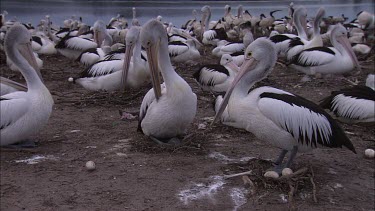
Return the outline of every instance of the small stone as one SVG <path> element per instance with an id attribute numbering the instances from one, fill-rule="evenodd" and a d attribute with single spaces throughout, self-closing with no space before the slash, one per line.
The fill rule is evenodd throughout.
<path id="1" fill-rule="evenodd" d="M 95 168 L 95 163 L 92 161 L 87 161 L 86 164 L 86 168 L 88 171 L 92 171 L 95 170 L 96 166 Z"/>

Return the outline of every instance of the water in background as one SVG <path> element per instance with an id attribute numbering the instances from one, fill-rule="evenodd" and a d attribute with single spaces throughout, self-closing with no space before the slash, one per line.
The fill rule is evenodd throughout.
<path id="1" fill-rule="evenodd" d="M 259 16 L 262 12 L 268 15 L 271 10 L 282 9 L 282 11 L 274 13 L 275 18 L 284 17 L 288 12 L 288 6 L 291 1 L 275 1 L 271 0 L 267 1 L 86 1 L 82 0 L 74 1 L 51 1 L 1 0 L 1 10 L 5 10 L 9 13 L 6 19 L 12 19 L 17 18 L 18 21 L 37 25 L 42 18 L 49 14 L 54 24 L 58 25 L 62 25 L 63 20 L 67 19 L 74 15 L 78 18 L 80 15 L 83 19 L 83 22 L 92 25 L 96 20 L 100 19 L 106 22 L 118 14 L 122 14 L 131 24 L 132 12 L 132 7 L 136 7 L 137 17 L 141 24 L 145 23 L 146 21 L 159 15 L 163 17 L 163 22 L 172 22 L 175 26 L 179 27 L 192 17 L 192 10 L 195 9 L 200 13 L 200 9 L 205 5 L 210 5 L 212 10 L 212 15 L 211 20 L 217 20 L 223 16 L 224 12 L 224 6 L 227 4 L 231 6 L 233 15 L 237 15 L 237 7 L 240 4 L 253 15 Z M 374 4 L 372 0 L 352 0 L 348 1 L 330 0 L 322 0 L 298 1 L 293 1 L 295 5 L 303 5 L 308 9 L 309 17 L 313 17 L 319 7 L 323 6 L 326 10 L 326 16 L 341 16 L 342 13 L 351 20 L 355 18 L 357 13 L 364 10 L 374 13 Z"/>

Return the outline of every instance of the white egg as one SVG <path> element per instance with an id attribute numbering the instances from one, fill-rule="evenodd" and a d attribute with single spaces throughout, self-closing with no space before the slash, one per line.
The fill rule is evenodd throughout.
<path id="1" fill-rule="evenodd" d="M 73 82 L 74 80 L 71 76 L 68 80 L 69 82 Z"/>
<path id="2" fill-rule="evenodd" d="M 267 171 L 264 175 L 264 177 L 274 178 L 275 179 L 279 177 L 279 174 L 277 172 L 273 171 Z"/>
<path id="3" fill-rule="evenodd" d="M 284 168 L 282 171 L 282 176 L 287 176 L 292 174 L 294 172 L 289 168 Z"/>
<path id="4" fill-rule="evenodd" d="M 375 156 L 375 151 L 372 149 L 366 149 L 365 152 L 365 156 L 368 158 L 374 158 Z"/>
<path id="5" fill-rule="evenodd" d="M 87 161 L 86 164 L 86 169 L 90 171 L 95 170 L 95 163 L 92 161 Z"/>

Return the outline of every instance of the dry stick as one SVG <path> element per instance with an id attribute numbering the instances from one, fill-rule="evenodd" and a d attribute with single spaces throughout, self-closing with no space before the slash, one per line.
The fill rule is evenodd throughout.
<path id="1" fill-rule="evenodd" d="M 313 188 L 313 199 L 315 203 L 317 203 L 316 190 L 316 186 L 313 179 L 314 175 L 314 173 L 312 168 L 310 165 L 311 174 L 310 179 L 311 184 L 312 182 Z"/>
<path id="2" fill-rule="evenodd" d="M 224 179 L 227 179 L 239 176 L 248 175 L 250 175 L 252 172 L 252 170 L 249 171 L 240 173 L 228 175 L 224 175 Z"/>
<path id="3" fill-rule="evenodd" d="M 290 190 L 288 194 L 289 204 L 289 209 L 291 210 L 295 210 L 294 204 L 294 200 L 295 188 L 293 186 L 291 181 L 289 180 L 288 179 L 288 183 Z"/>

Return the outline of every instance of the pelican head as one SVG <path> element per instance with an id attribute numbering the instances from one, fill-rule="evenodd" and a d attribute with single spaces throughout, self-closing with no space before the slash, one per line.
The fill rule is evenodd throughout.
<path id="1" fill-rule="evenodd" d="M 150 20 L 142 27 L 141 32 L 141 45 L 146 49 L 151 75 L 154 93 L 157 100 L 161 97 L 161 92 L 160 81 L 161 83 L 159 72 L 159 63 L 158 58 L 160 42 L 161 42 L 162 38 L 165 43 L 168 39 L 167 34 L 162 23 L 157 20 Z"/>
<path id="2" fill-rule="evenodd" d="M 93 28 L 94 35 L 94 39 L 98 46 L 99 47 L 100 47 L 102 43 L 105 38 L 106 26 L 104 22 L 100 20 L 99 20 L 95 22 Z"/>
<path id="3" fill-rule="evenodd" d="M 201 25 L 202 30 L 201 30 L 202 32 L 201 37 L 203 37 L 203 33 L 205 32 L 206 28 L 208 28 L 208 22 L 210 18 L 211 14 L 211 11 L 210 6 L 206 5 L 204 6 L 203 6 L 201 10 L 202 14 Z"/>
<path id="4" fill-rule="evenodd" d="M 130 62 L 131 58 L 133 54 L 133 51 L 140 34 L 140 27 L 136 26 L 132 26 L 128 31 L 125 39 L 126 45 L 125 56 L 123 65 L 122 84 L 125 88 L 125 85 L 127 78 L 129 70 Z"/>
<path id="5" fill-rule="evenodd" d="M 224 16 L 228 15 L 231 11 L 231 7 L 229 5 L 225 5 L 224 10 L 225 8 L 225 15 Z"/>
<path id="6" fill-rule="evenodd" d="M 221 65 L 229 67 L 230 69 L 236 72 L 237 72 L 239 68 L 238 67 L 235 63 L 234 65 L 233 59 L 229 54 L 226 54 L 222 55 L 220 62 Z"/>
<path id="7" fill-rule="evenodd" d="M 350 58 L 352 61 L 355 68 L 359 68 L 357 69 L 360 70 L 360 65 L 356 56 L 352 48 L 349 40 L 347 37 L 347 31 L 345 27 L 340 24 L 336 24 L 332 30 L 330 39 L 332 44 L 336 47 L 334 43 L 337 41 L 337 42 L 343 46 L 344 50 L 348 53 Z"/>
<path id="8" fill-rule="evenodd" d="M 21 55 L 25 58 L 28 63 L 36 72 L 42 81 L 42 77 L 37 64 L 31 45 L 32 39 L 31 34 L 26 28 L 26 27 L 18 23 L 16 23 L 13 27 L 12 26 L 6 34 L 4 41 L 4 45 L 6 52 L 10 59 L 15 58 L 20 56 L 18 55 L 14 55 L 13 51 L 9 49 L 11 49 L 16 48 Z"/>
<path id="9" fill-rule="evenodd" d="M 307 11 L 305 7 L 301 6 L 295 9 L 293 16 L 293 21 L 295 25 L 300 24 L 302 26 L 302 30 L 304 31 L 298 32 L 300 36 L 303 36 L 303 38 L 307 39 L 307 20 L 306 22 L 307 16 Z"/>
<path id="10" fill-rule="evenodd" d="M 260 80 L 267 76 L 273 68 L 276 62 L 277 58 L 277 53 L 274 45 L 269 39 L 265 38 L 258 38 L 247 47 L 244 55 L 245 59 L 238 73 L 230 86 L 227 91 L 213 122 L 213 123 L 217 121 L 225 109 L 229 101 L 231 95 L 233 91 L 236 86 L 242 79 L 246 79 L 248 83 L 252 83 Z"/>

